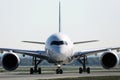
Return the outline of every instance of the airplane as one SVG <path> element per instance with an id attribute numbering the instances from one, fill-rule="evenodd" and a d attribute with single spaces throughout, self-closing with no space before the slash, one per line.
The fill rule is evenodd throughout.
<path id="1" fill-rule="evenodd" d="M 86 64 L 88 56 L 91 55 L 99 53 L 103 53 L 102 54 L 100 57 L 100 62 L 104 69 L 110 69 L 114 67 L 119 64 L 119 59 L 118 55 L 114 52 L 112 51 L 115 50 L 119 51 L 120 47 L 116 47 L 106 48 L 91 50 L 85 51 L 81 51 L 75 52 L 73 48 L 75 46 L 73 45 L 80 44 L 93 42 L 97 42 L 98 40 L 83 41 L 79 42 L 72 42 L 69 37 L 65 34 L 61 32 L 61 3 L 59 0 L 59 32 L 51 35 L 51 37 L 50 35 L 46 41 L 46 42 L 27 41 L 22 41 L 22 42 L 38 44 L 45 45 L 45 50 L 26 50 L 18 49 L 4 48 L 0 48 L 0 52 L 3 53 L 2 60 L 1 60 L 3 68 L 6 70 L 11 71 L 15 70 L 19 65 L 20 61 L 19 57 L 18 57 L 17 53 L 20 54 L 31 56 L 33 57 L 34 67 L 32 68 L 30 68 L 30 74 L 36 73 L 41 74 L 42 72 L 41 67 L 38 67 L 38 63 L 39 64 L 44 60 L 46 60 L 48 63 L 53 64 L 57 66 L 56 73 L 57 74 L 63 74 L 63 71 L 61 67 L 63 65 L 68 64 L 75 60 L 76 60 L 83 65 L 81 66 L 83 67 L 79 67 L 79 73 L 85 72 L 90 73 L 90 67 L 86 67 Z"/>

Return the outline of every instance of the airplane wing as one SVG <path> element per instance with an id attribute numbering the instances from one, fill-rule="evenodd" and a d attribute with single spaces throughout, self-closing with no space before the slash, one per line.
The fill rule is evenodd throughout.
<path id="1" fill-rule="evenodd" d="M 86 51 L 82 51 L 74 52 L 76 53 L 72 56 L 75 57 L 79 57 L 83 55 L 88 55 L 86 56 L 95 54 L 106 51 L 116 50 L 118 53 L 120 51 L 120 47 L 112 47 L 110 48 L 105 48 L 92 50 Z"/>
<path id="2" fill-rule="evenodd" d="M 40 44 L 46 45 L 45 44 L 45 42 L 41 42 L 33 41 L 23 41 L 21 42 L 29 43 Z"/>
<path id="3" fill-rule="evenodd" d="M 16 49 L 4 48 L 0 48 L 0 52 L 3 53 L 4 51 L 8 52 L 12 52 L 21 54 L 25 55 L 34 56 L 39 58 L 46 59 L 48 58 L 46 54 L 45 55 L 45 51 L 39 51 L 35 50 L 37 51 L 33 50 L 26 50 Z"/>
<path id="4" fill-rule="evenodd" d="M 93 42 L 98 42 L 100 40 L 88 40 L 90 41 L 85 41 L 75 42 L 72 44 L 80 44 Z"/>

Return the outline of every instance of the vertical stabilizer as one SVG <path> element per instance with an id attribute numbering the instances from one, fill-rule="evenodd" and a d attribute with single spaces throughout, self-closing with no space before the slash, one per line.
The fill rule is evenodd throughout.
<path id="1" fill-rule="evenodd" d="M 59 32 L 61 32 L 61 2 L 59 0 Z"/>

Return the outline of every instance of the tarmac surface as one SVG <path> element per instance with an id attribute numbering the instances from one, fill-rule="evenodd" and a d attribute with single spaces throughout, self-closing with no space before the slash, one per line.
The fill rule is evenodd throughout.
<path id="1" fill-rule="evenodd" d="M 84 73 L 81 74 L 77 73 L 66 73 L 60 74 L 50 73 L 36 74 L 31 74 L 24 72 L 1 72 L 0 75 L 0 80 L 31 80 L 46 79 L 61 78 L 76 77 L 83 77 L 98 76 L 120 76 L 120 72 L 116 72 L 112 71 L 114 72 L 111 71 L 109 72 L 91 72 L 90 74 Z"/>

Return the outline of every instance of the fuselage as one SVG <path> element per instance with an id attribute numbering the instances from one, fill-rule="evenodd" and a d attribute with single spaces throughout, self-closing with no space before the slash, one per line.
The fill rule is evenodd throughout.
<path id="1" fill-rule="evenodd" d="M 48 62 L 56 64 L 66 64 L 71 62 L 72 61 L 73 49 L 73 43 L 69 38 L 68 36 L 62 33 L 57 33 L 55 34 L 54 34 L 49 37 L 48 38 L 45 44 L 46 55 L 49 57 Z"/>

